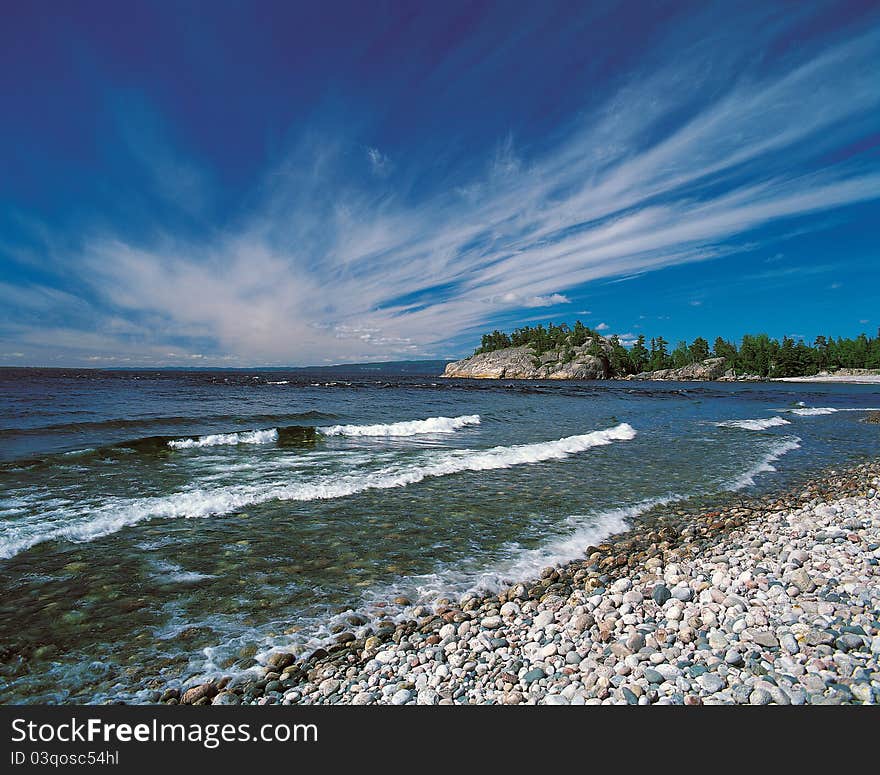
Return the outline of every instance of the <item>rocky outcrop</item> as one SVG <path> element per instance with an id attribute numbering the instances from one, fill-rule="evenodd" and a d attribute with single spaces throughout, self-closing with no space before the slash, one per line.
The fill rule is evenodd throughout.
<path id="1" fill-rule="evenodd" d="M 539 357 L 529 345 L 480 353 L 447 365 L 443 377 L 479 379 L 580 380 L 608 379 L 612 377 L 609 365 L 611 344 L 604 337 L 599 341 L 603 356 L 590 354 L 590 345 L 574 348 L 559 348 L 545 352 Z M 680 368 L 656 370 L 621 377 L 628 380 L 752 382 L 768 380 L 758 375 L 736 375 L 733 370 L 726 367 L 725 358 L 710 358 Z"/>
<path id="2" fill-rule="evenodd" d="M 733 369 L 729 369 L 720 377 L 718 377 L 716 381 L 723 382 L 765 382 L 769 381 L 767 378 L 757 374 L 743 374 L 737 375 Z"/>
<path id="3" fill-rule="evenodd" d="M 724 358 L 711 358 L 684 367 L 673 369 L 667 369 L 645 372 L 629 376 L 628 379 L 649 380 L 696 381 L 702 381 L 719 380 L 725 376 L 725 366 L 726 362 Z"/>
<path id="4" fill-rule="evenodd" d="M 494 379 L 544 379 L 577 380 L 605 379 L 609 377 L 608 355 L 611 345 L 604 339 L 600 339 L 600 346 L 605 354 L 601 357 L 588 353 L 589 346 L 573 348 L 561 348 L 548 351 L 538 356 L 530 345 L 479 353 L 459 361 L 448 364 L 442 376 L 449 378 Z"/>

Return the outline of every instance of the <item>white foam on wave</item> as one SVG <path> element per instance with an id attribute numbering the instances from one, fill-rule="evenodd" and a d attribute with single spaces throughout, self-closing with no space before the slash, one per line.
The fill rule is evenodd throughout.
<path id="1" fill-rule="evenodd" d="M 267 384 L 276 385 L 285 385 L 289 384 L 289 380 L 282 380 L 280 381 L 268 381 Z"/>
<path id="2" fill-rule="evenodd" d="M 629 506 L 588 514 L 572 515 L 565 520 L 569 528 L 564 535 L 554 537 L 537 547 L 525 550 L 519 543 L 510 543 L 503 551 L 503 558 L 487 568 L 469 576 L 461 573 L 461 568 L 450 569 L 416 578 L 415 589 L 419 599 L 431 599 L 444 594 L 469 592 L 496 593 L 512 583 L 537 578 L 545 567 L 561 565 L 584 556 L 585 549 L 629 528 L 631 521 L 636 517 L 658 506 L 681 500 L 678 494 L 644 500 Z"/>
<path id="3" fill-rule="evenodd" d="M 754 466 L 739 477 L 728 484 L 725 489 L 736 491 L 755 485 L 754 477 L 762 473 L 771 473 L 777 470 L 772 464 L 789 452 L 800 448 L 801 438 L 794 436 L 789 436 L 781 439 L 771 445 L 762 459 L 757 462 Z"/>
<path id="4" fill-rule="evenodd" d="M 274 429 L 248 431 L 244 432 L 221 434 L 214 434 L 193 438 L 172 440 L 168 442 L 168 446 L 174 449 L 186 449 L 226 445 L 275 443 L 278 438 L 278 430 Z"/>
<path id="5" fill-rule="evenodd" d="M 355 425 L 336 425 L 317 428 L 319 432 L 325 436 L 382 437 L 401 437 L 425 434 L 450 433 L 467 426 L 480 425 L 480 415 L 466 415 L 455 417 L 433 417 L 421 420 L 404 421 L 387 424 Z"/>
<path id="6" fill-rule="evenodd" d="M 801 416 L 814 416 L 827 415 L 842 412 L 869 412 L 880 411 L 880 409 L 873 407 L 842 408 L 826 407 L 812 407 L 800 406 L 797 408 L 787 410 L 793 414 Z"/>
<path id="7" fill-rule="evenodd" d="M 45 541 L 62 539 L 78 542 L 87 542 L 146 520 L 165 518 L 201 518 L 228 514 L 245 507 L 273 501 L 312 501 L 345 497 L 369 490 L 382 490 L 408 486 L 427 479 L 465 472 L 504 469 L 520 465 L 562 459 L 595 447 L 633 439 L 637 433 L 629 424 L 623 423 L 615 427 L 551 441 L 511 446 L 500 446 L 484 450 L 466 449 L 436 453 L 419 463 L 400 466 L 388 466 L 369 472 L 358 472 L 320 477 L 311 482 L 236 485 L 208 490 L 197 489 L 161 496 L 130 499 L 115 499 L 103 505 L 85 509 L 73 516 L 68 511 L 63 517 L 19 524 L 0 525 L 0 558 L 7 558 Z M 83 517 L 78 521 L 71 520 L 71 516 Z"/>
<path id="8" fill-rule="evenodd" d="M 718 427 L 738 428 L 741 429 L 759 431 L 774 427 L 792 424 L 783 418 L 777 416 L 769 418 L 749 419 L 724 421 L 715 423 Z"/>
<path id="9" fill-rule="evenodd" d="M 77 449 L 61 453 L 63 457 L 74 457 L 88 454 L 95 451 L 95 449 L 90 447 L 88 448 Z"/>

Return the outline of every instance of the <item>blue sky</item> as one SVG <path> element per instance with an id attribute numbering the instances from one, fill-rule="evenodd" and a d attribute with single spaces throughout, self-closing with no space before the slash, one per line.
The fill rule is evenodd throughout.
<path id="1" fill-rule="evenodd" d="M 26 3 L 5 8 L 0 42 L 0 364 L 123 366 L 292 365 L 460 356 L 472 350 L 485 329 L 577 319 L 606 333 L 664 335 L 669 341 L 762 332 L 777 336 L 851 335 L 880 328 L 880 77 L 880 13 L 869 3 L 404 3 L 86 2 L 53 5 Z"/>

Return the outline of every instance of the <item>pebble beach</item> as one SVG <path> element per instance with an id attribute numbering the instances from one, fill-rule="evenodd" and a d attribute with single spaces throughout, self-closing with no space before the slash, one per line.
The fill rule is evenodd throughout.
<path id="1" fill-rule="evenodd" d="M 880 463 L 875 462 L 830 471 L 789 491 L 750 499 L 731 499 L 713 511 L 661 508 L 645 515 L 629 530 L 585 550 L 583 559 L 543 570 L 540 578 L 513 585 L 498 595 L 434 601 L 430 606 L 410 606 L 404 619 L 369 622 L 353 617 L 350 630 L 337 633 L 334 643 L 305 657 L 278 651 L 258 670 L 195 684 L 191 681 L 156 692 L 152 700 L 172 704 L 403 705 L 524 704 L 529 705 L 878 704 L 880 692 Z"/>

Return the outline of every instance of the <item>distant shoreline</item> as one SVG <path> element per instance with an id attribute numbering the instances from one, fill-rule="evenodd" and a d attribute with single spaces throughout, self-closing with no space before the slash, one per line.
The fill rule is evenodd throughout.
<path id="1" fill-rule="evenodd" d="M 870 375 L 829 375 L 814 375 L 797 377 L 774 378 L 770 381 L 777 382 L 809 383 L 868 384 L 880 385 L 880 374 Z"/>

